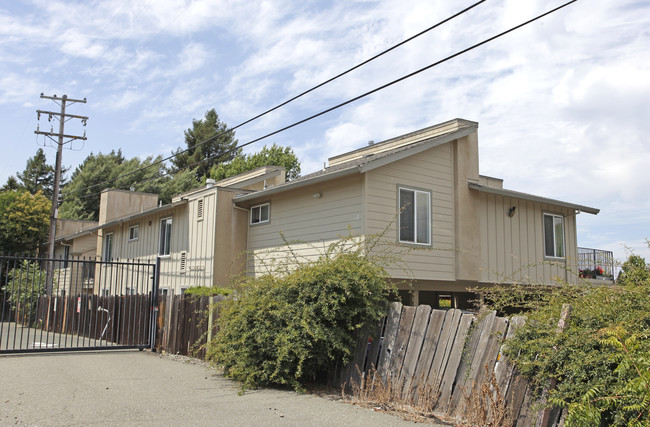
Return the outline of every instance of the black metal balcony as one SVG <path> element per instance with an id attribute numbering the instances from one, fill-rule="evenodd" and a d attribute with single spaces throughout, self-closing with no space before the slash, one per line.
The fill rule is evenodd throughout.
<path id="1" fill-rule="evenodd" d="M 584 248 L 578 247 L 578 266 L 581 277 L 594 279 L 599 277 L 599 276 L 610 279 L 614 279 L 615 267 L 613 252 L 603 250 L 588 248 Z"/>

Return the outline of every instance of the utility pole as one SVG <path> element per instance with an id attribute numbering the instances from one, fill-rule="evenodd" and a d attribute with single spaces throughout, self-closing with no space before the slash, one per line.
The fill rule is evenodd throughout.
<path id="1" fill-rule="evenodd" d="M 56 112 L 37 110 L 37 117 L 39 121 L 42 113 L 48 115 L 48 120 L 51 121 L 53 117 L 59 121 L 59 129 L 58 134 L 54 132 L 53 125 L 50 132 L 40 131 L 40 125 L 38 125 L 35 134 L 43 135 L 49 138 L 57 144 L 57 148 L 54 183 L 48 247 L 48 258 L 46 275 L 47 291 L 47 295 L 52 295 L 53 283 L 53 266 L 56 226 L 56 222 L 58 215 L 58 201 L 60 189 L 60 184 L 62 164 L 62 151 L 63 145 L 74 140 L 87 140 L 85 130 L 83 136 L 69 135 L 65 134 L 64 128 L 67 121 L 74 118 L 81 120 L 84 127 L 89 117 L 69 114 L 66 114 L 66 104 L 82 103 L 86 103 L 86 99 L 81 100 L 71 99 L 64 95 L 60 98 L 55 95 L 51 96 L 45 96 L 42 92 L 40 98 L 45 99 L 49 99 L 60 105 L 61 108 L 60 112 Z"/>

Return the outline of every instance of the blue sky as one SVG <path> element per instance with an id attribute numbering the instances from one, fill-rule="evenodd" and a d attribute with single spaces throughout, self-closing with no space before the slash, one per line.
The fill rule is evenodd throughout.
<path id="1" fill-rule="evenodd" d="M 228 125 L 236 125 L 472 4 L 469 0 L 329 1 L 115 0 L 111 1 L 13 0 L 0 3 L 0 120 L 3 154 L 0 158 L 0 182 L 20 171 L 44 140 L 35 138 L 36 109 L 57 110 L 56 104 L 39 98 L 40 92 L 87 99 L 89 103 L 72 105 L 68 112 L 89 116 L 86 143 L 74 143 L 63 154 L 63 164 L 74 169 L 88 154 L 121 149 L 126 157 L 166 154 L 184 145 L 183 131 L 212 107 Z M 579 214 L 578 245 L 610 250 L 621 260 L 629 249 L 650 259 L 645 238 L 650 238 L 650 143 L 650 1 L 582 0 L 536 23 L 381 92 L 265 141 L 293 147 L 301 160 L 304 174 L 318 169 L 329 156 L 457 117 L 479 121 L 480 172 L 505 179 L 503 187 L 600 208 L 600 215 Z M 343 78 L 237 131 L 238 140 L 243 143 L 362 93 L 447 56 L 563 3 L 559 1 L 488 0 L 472 11 Z M 83 128 L 71 120 L 67 132 L 82 132 Z M 45 148 L 49 162 L 54 163 L 55 149 Z M 253 144 L 248 151 L 260 150 L 264 142 Z M 48 127 L 47 120 L 40 120 L 42 130 Z"/>

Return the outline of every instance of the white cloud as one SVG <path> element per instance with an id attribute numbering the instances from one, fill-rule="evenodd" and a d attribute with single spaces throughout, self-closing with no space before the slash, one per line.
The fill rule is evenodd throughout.
<path id="1" fill-rule="evenodd" d="M 106 151 L 123 147 L 126 155 L 164 151 L 182 144 L 182 131 L 213 106 L 228 124 L 236 124 L 338 73 L 469 5 L 471 2 L 407 0 L 399 2 L 375 1 L 304 1 L 166 0 L 75 2 L 60 0 L 33 0 L 29 3 L 6 3 L 0 10 L 0 112 L 0 117 L 18 114 L 32 116 L 40 92 L 87 96 L 90 103 L 79 111 L 93 120 L 93 146 Z M 638 233 L 629 240 L 644 238 L 640 219 L 647 219 L 648 205 L 645 188 L 650 178 L 650 148 L 646 141 L 650 126 L 650 34 L 647 30 L 650 4 L 633 0 L 578 2 L 551 16 L 385 90 L 268 140 L 292 145 L 301 158 L 304 172 L 322 168 L 322 160 L 345 151 L 456 117 L 479 121 L 481 172 L 504 178 L 506 187 L 603 208 L 602 214 L 591 219 L 579 218 L 588 230 L 581 235 L 595 244 L 614 245 L 633 232 L 617 222 L 619 217 L 636 226 Z M 277 129 L 413 71 L 508 28 L 562 2 L 501 0 L 488 2 L 370 64 L 241 129 L 236 133 L 242 142 Z M 7 175 L 14 173 L 15 162 L 0 165 Z M 20 164 L 33 154 L 33 147 L 26 147 Z M 17 133 L 12 123 L 3 122 L 3 129 Z"/>

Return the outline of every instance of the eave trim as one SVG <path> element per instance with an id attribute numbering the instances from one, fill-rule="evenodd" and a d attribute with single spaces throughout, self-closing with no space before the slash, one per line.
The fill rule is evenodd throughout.
<path id="1" fill-rule="evenodd" d="M 470 189 L 485 193 L 486 193 L 526 200 L 530 201 L 558 206 L 596 215 L 600 212 L 600 209 L 590 207 L 557 200 L 534 195 L 526 193 L 502 189 L 481 185 L 477 183 L 469 181 L 468 186 Z"/>

